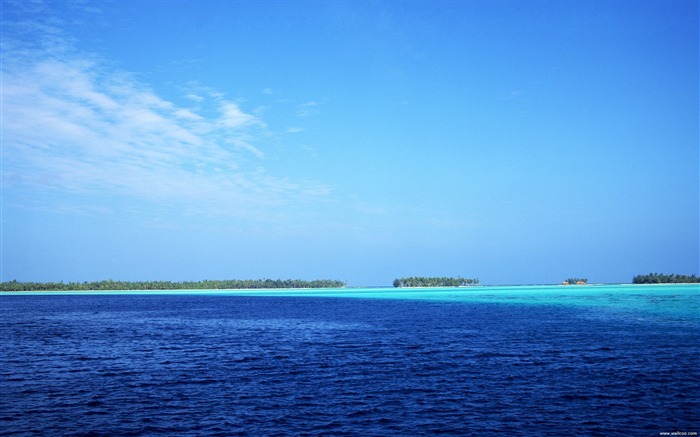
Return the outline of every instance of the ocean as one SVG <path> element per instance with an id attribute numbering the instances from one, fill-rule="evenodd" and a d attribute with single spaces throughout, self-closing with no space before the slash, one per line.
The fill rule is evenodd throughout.
<path id="1" fill-rule="evenodd" d="M 389 289 L 72 293 L 0 293 L 0 434 L 11 436 L 145 436 L 149 435 L 280 436 L 393 436 L 449 435 L 626 436 L 694 435 L 700 431 L 700 285 L 674 285 L 479 287 L 440 289 Z"/>

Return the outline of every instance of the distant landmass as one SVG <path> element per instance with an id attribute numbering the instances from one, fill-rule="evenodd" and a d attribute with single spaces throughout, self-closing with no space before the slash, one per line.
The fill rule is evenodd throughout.
<path id="1" fill-rule="evenodd" d="M 479 279 L 477 278 L 472 279 L 459 277 L 455 278 L 451 277 L 409 277 L 405 278 L 398 278 L 393 281 L 393 286 L 398 288 L 399 287 L 455 287 L 471 285 L 475 285 L 479 283 Z"/>
<path id="2" fill-rule="evenodd" d="M 258 280 L 212 280 L 173 282 L 169 281 L 121 281 L 107 280 L 92 282 L 19 282 L 15 280 L 0 283 L 0 291 L 96 291 L 119 290 L 194 290 L 217 289 L 279 289 L 302 288 L 340 288 L 345 287 L 346 283 L 342 281 L 325 279 L 312 281 L 293 279 L 262 279 Z"/>
<path id="3" fill-rule="evenodd" d="M 633 284 L 638 284 L 670 283 L 700 283 L 700 278 L 694 274 L 689 276 L 687 275 L 652 273 L 645 275 L 638 275 L 633 278 Z"/>
<path id="4" fill-rule="evenodd" d="M 585 278 L 569 278 L 562 282 L 562 285 L 587 285 L 587 281 L 589 281 Z"/>

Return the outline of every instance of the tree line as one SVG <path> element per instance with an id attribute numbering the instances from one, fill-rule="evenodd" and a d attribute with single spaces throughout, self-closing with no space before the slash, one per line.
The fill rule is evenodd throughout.
<path id="1" fill-rule="evenodd" d="M 572 285 L 576 285 L 587 284 L 587 279 L 585 278 L 568 278 L 562 283 L 565 284 Z"/>
<path id="2" fill-rule="evenodd" d="M 645 275 L 638 275 L 633 277 L 633 284 L 643 284 L 666 283 L 700 283 L 700 278 L 694 274 L 689 276 L 687 275 L 672 274 L 652 273 Z"/>
<path id="3" fill-rule="evenodd" d="M 393 286 L 398 288 L 399 287 L 454 287 L 470 285 L 475 285 L 479 283 L 478 278 L 471 279 L 459 277 L 455 278 L 451 277 L 408 277 L 406 278 L 398 278 L 393 281 Z"/>
<path id="4" fill-rule="evenodd" d="M 284 279 L 234 280 L 212 280 L 176 282 L 168 281 L 115 281 L 110 279 L 101 281 L 69 282 L 19 282 L 15 280 L 0 283 L 0 291 L 77 291 L 140 290 L 194 290 L 217 289 L 271 289 L 294 288 L 345 288 L 346 282 L 335 280 L 314 280 Z"/>

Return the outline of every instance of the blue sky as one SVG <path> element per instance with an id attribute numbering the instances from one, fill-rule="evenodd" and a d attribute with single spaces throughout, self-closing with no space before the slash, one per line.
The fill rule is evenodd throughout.
<path id="1" fill-rule="evenodd" d="M 700 172 L 698 112 L 698 1 L 186 1 L 2 1 L 2 280 L 49 281 L 261 278 L 342 279 L 350 285 L 390 285 L 394 278 L 413 275 L 478 277 L 485 284 L 556 283 L 575 275 L 596 282 L 629 282 L 633 275 L 651 272 L 700 273 Z"/>

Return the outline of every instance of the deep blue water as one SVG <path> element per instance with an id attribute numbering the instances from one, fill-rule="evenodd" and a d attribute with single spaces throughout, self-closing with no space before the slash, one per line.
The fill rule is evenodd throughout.
<path id="1" fill-rule="evenodd" d="M 195 295 L 191 294 L 115 295 L 42 295 L 0 296 L 0 433 L 4 435 L 379 435 L 594 435 L 657 436 L 661 432 L 700 432 L 700 323 L 697 318 L 613 310 L 606 307 L 446 300 L 378 299 L 290 296 Z"/>

